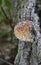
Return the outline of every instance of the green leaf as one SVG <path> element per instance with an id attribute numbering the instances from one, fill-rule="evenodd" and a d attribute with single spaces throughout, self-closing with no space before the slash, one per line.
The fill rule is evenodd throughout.
<path id="1" fill-rule="evenodd" d="M 0 9 L 0 24 L 2 22 L 3 18 L 4 18 L 2 13 Z"/>
<path id="2" fill-rule="evenodd" d="M 2 6 L 4 7 L 7 6 L 10 10 L 12 7 L 12 0 L 2 0 Z"/>
<path id="3" fill-rule="evenodd" d="M 0 7 L 2 3 L 2 0 L 0 0 Z"/>
<path id="4" fill-rule="evenodd" d="M 9 32 L 2 30 L 5 32 L 1 32 L 0 35 L 0 39 L 5 38 L 7 38 L 8 37 L 10 32 Z"/>
<path id="5" fill-rule="evenodd" d="M 2 0 L 2 5 L 4 8 L 5 4 L 5 0 Z"/>

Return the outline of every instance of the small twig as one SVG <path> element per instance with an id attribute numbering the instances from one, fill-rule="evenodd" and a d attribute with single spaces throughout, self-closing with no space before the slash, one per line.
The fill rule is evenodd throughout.
<path id="1" fill-rule="evenodd" d="M 1 9 L 7 20 L 8 19 L 9 20 L 8 16 L 7 15 L 2 6 L 1 5 Z"/>
<path id="2" fill-rule="evenodd" d="M 14 65 L 9 62 L 1 58 L 0 59 L 0 60 L 10 65 Z"/>

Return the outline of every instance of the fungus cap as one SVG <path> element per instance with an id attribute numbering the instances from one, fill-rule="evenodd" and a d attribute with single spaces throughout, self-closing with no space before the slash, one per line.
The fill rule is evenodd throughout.
<path id="1" fill-rule="evenodd" d="M 23 21 L 18 23 L 17 24 L 14 29 L 14 33 L 16 37 L 22 41 L 27 41 L 32 42 L 33 40 L 33 34 L 31 33 L 32 27 L 32 21 L 26 20 L 27 21 Z"/>

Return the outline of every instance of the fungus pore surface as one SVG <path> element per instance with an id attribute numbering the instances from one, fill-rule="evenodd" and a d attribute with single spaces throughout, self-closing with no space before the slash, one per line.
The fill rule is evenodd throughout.
<path id="1" fill-rule="evenodd" d="M 31 33 L 32 27 L 32 22 L 28 20 L 25 21 L 24 21 L 17 23 L 17 24 L 14 29 L 14 33 L 16 37 L 22 41 L 33 41 L 33 34 Z"/>

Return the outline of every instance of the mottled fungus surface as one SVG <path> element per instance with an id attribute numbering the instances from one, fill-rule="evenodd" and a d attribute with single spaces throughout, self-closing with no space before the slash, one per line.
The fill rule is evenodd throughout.
<path id="1" fill-rule="evenodd" d="M 34 37 L 34 36 L 31 31 L 32 31 L 32 21 L 26 20 L 27 21 L 23 21 L 16 24 L 14 29 L 14 33 L 17 38 L 22 41 L 27 41 L 32 42 Z"/>

